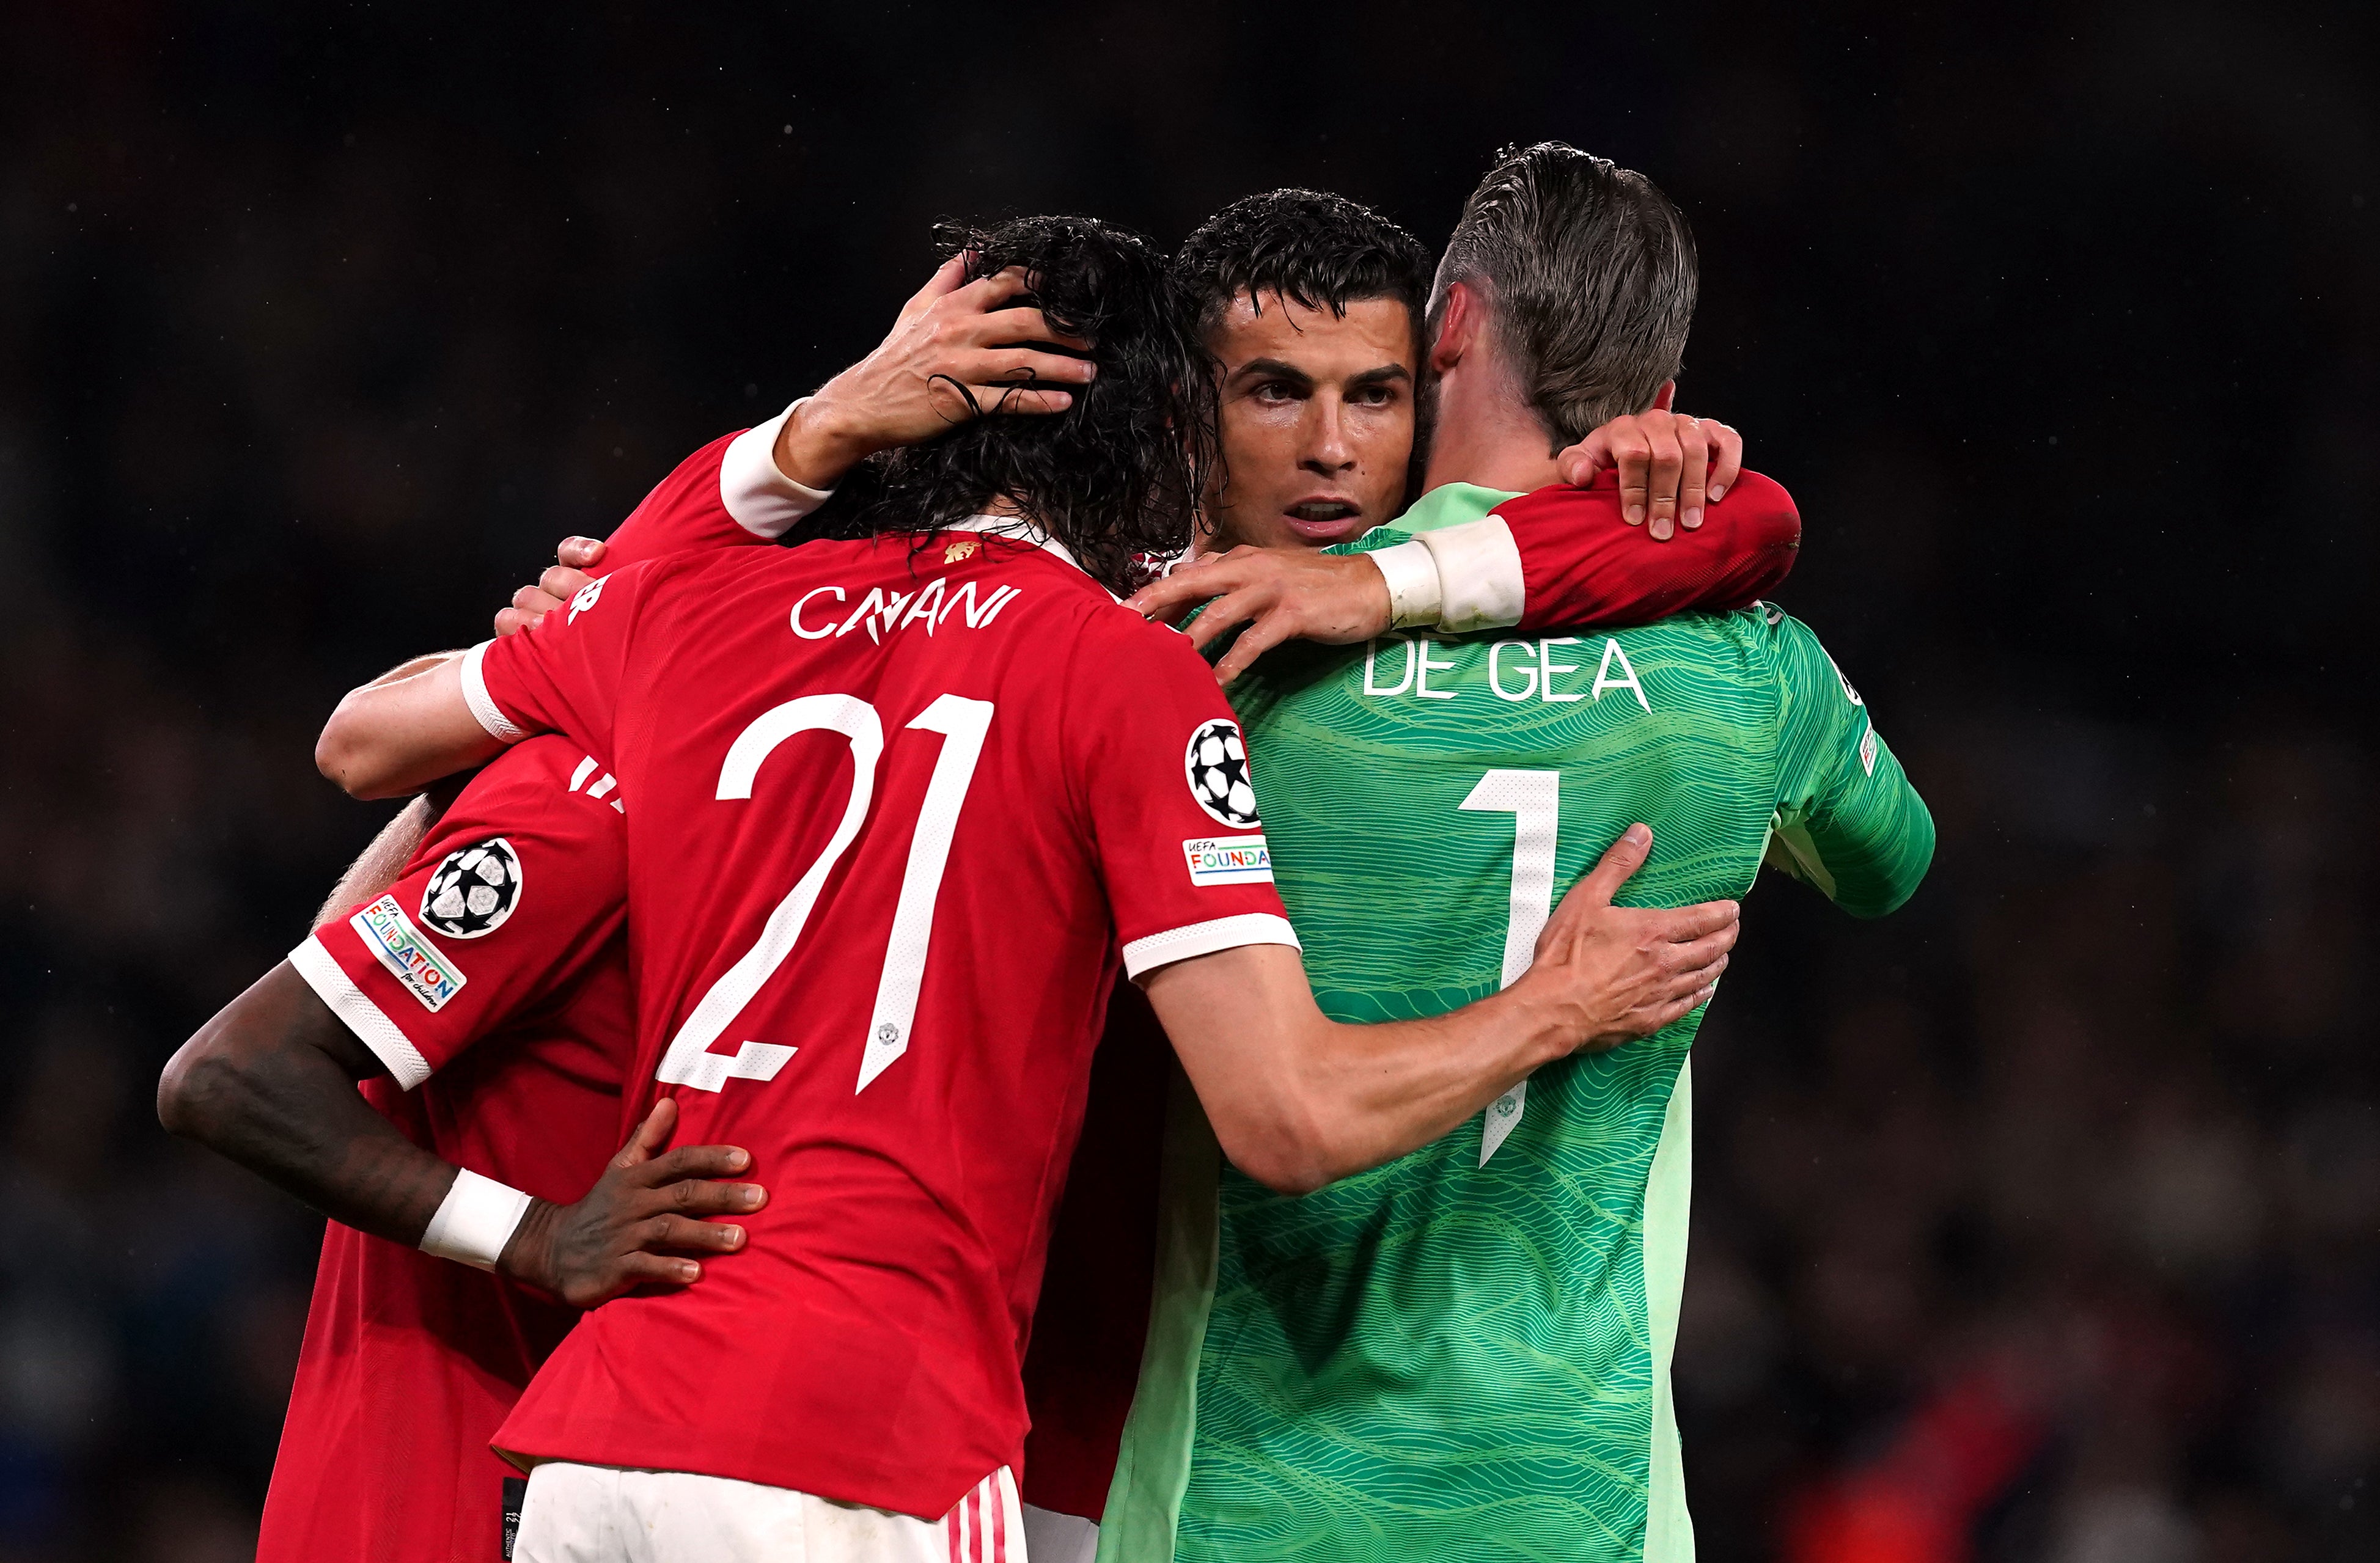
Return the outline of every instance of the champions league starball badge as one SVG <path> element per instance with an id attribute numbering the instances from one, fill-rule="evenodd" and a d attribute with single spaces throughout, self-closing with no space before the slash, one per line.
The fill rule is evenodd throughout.
<path id="1" fill-rule="evenodd" d="M 1192 734 L 1185 755 L 1185 770 L 1192 795 L 1208 815 L 1222 824 L 1238 829 L 1249 829 L 1260 824 L 1257 804 L 1249 779 L 1249 769 L 1243 737 L 1236 722 L 1218 718 L 1203 723 Z"/>
<path id="2" fill-rule="evenodd" d="M 502 925 L 517 906 L 523 879 L 518 858 L 504 837 L 490 838 L 448 854 L 432 875 L 424 891 L 419 913 L 421 923 L 441 935 L 464 940 L 487 935 Z"/>

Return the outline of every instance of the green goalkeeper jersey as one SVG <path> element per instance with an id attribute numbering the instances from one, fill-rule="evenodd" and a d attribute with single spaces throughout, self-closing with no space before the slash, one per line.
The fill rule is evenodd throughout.
<path id="1" fill-rule="evenodd" d="M 1641 1042 L 1550 1064 L 1463 1127 L 1399 1160 L 1300 1198 L 1278 1196 L 1220 1161 L 1194 1098 L 1181 1088 L 1167 1139 L 1157 1295 L 1143 1370 L 1100 1532 L 1099 1563 L 1497 1559 L 1679 1561 L 1693 1556 L 1668 1379 L 1684 1268 L 1690 1173 L 1690 1047 L 1699 1012 Z M 1911 895 L 1931 858 L 1933 824 L 1856 693 L 1803 624 L 1758 604 L 1602 636 L 1390 637 L 1356 649 L 1293 645 L 1270 653 L 1234 688 L 1274 867 L 1323 1011 L 1360 1022 L 1435 1015 L 1491 993 L 1524 970 L 1550 906 L 1633 820 L 1653 828 L 1652 854 L 1620 899 L 1666 906 L 1744 894 L 1764 857 L 1862 916 L 1887 914 Z M 1509 494 L 1453 484 L 1361 541 L 1367 550 L 1487 515 Z"/>

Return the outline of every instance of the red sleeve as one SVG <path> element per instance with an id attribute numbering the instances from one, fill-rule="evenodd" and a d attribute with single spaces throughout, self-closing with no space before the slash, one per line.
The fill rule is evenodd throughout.
<path id="1" fill-rule="evenodd" d="M 1789 574 L 1800 546 L 1801 522 L 1791 498 L 1781 486 L 1756 473 L 1744 471 L 1722 502 L 1706 507 L 1704 525 L 1659 543 L 1621 519 L 1617 472 L 1606 471 L 1589 490 L 1554 485 L 1499 505 L 1522 562 L 1525 599 L 1517 629 L 1525 634 L 1554 627 L 1612 627 L 1645 624 L 1682 612 L 1742 608 L 1769 593 Z"/>
<path id="2" fill-rule="evenodd" d="M 470 649 L 460 666 L 465 698 L 483 728 L 508 744 L 534 732 L 566 733 L 587 749 L 609 755 L 617 751 L 613 723 L 636 620 L 657 573 L 671 566 L 646 561 L 593 582 L 529 629 L 492 639 Z"/>
<path id="3" fill-rule="evenodd" d="M 602 763 L 561 737 L 540 737 L 501 755 L 470 782 L 423 842 L 389 891 L 323 925 L 290 955 L 293 966 L 384 1064 L 397 1084 L 409 1091 L 486 1034 L 576 978 L 622 925 L 625 895 L 625 830 L 617 786 Z"/>
<path id="4" fill-rule="evenodd" d="M 697 451 L 658 485 L 610 537 L 601 573 L 610 573 L 633 563 L 690 550 L 774 543 L 831 495 L 792 480 L 777 467 L 773 453 L 777 439 L 795 408 L 752 428 L 721 438 Z"/>
<path id="5" fill-rule="evenodd" d="M 1128 975 L 1135 979 L 1159 965 L 1246 944 L 1298 944 L 1274 885 L 1243 734 L 1210 671 L 1182 635 L 1132 615 L 1102 609 L 1087 634 L 1062 723 L 1076 806 L 1087 819 Z"/>
<path id="6" fill-rule="evenodd" d="M 722 500 L 721 479 L 723 455 L 738 435 L 726 435 L 700 447 L 655 487 L 608 538 L 606 551 L 596 575 L 608 575 L 629 564 L 692 549 L 770 542 L 737 523 Z"/>

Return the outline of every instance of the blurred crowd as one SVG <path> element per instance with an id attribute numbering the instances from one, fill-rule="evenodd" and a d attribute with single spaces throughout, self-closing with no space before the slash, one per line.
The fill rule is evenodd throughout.
<path id="1" fill-rule="evenodd" d="M 2340 73 L 2372 42 L 2368 17 L 2112 8 L 1976 31 L 1905 18 L 1800 30 L 1746 10 L 1668 31 L 1515 14 L 1485 23 L 1461 103 L 1414 51 L 1434 13 L 1390 6 L 1337 79 L 1297 98 L 1277 28 L 1133 6 L 1074 6 L 963 47 L 931 7 L 862 7 L 801 19 L 418 9 L 403 23 L 256 4 L 16 8 L 0 34 L 0 1176 L 19 1236 L 0 1247 L 0 1563 L 212 1563 L 247 1557 L 302 1324 L 320 1219 L 155 1127 L 152 1082 L 171 1048 L 281 955 L 385 812 L 347 803 L 313 774 L 311 736 L 341 690 L 412 651 L 468 641 L 566 532 L 604 530 L 686 450 L 768 413 L 866 347 L 929 264 L 925 224 L 941 213 L 1087 207 L 1173 240 L 1222 199 L 1275 183 L 1332 185 L 1439 238 L 1497 140 L 1558 135 L 1651 172 L 1698 225 L 1706 295 L 1681 405 L 1734 420 L 1803 505 L 1810 542 L 1782 600 L 1826 634 L 1937 814 L 1942 847 L 1929 885 L 1900 917 L 1857 926 L 1790 883 L 1764 884 L 1699 1048 L 1695 1228 L 1676 1376 L 1701 1556 L 1718 1563 L 2325 1563 L 2380 1555 L 2380 1083 L 2373 1050 L 2374 744 L 2354 703 L 2375 471 L 2374 113 Z M 979 72 L 1046 87 L 988 116 Z"/>

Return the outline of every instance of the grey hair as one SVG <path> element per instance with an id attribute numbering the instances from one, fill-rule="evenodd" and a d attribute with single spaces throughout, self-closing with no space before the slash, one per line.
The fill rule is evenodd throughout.
<path id="1" fill-rule="evenodd" d="M 1679 371 L 1698 292 L 1696 248 L 1685 216 L 1644 176 L 1557 141 L 1522 149 L 1505 148 L 1469 198 L 1437 273 L 1429 309 L 1434 336 L 1452 283 L 1465 283 L 1483 294 L 1499 346 L 1518 382 L 1517 390 L 1560 450 L 1614 417 L 1643 411 Z"/>

